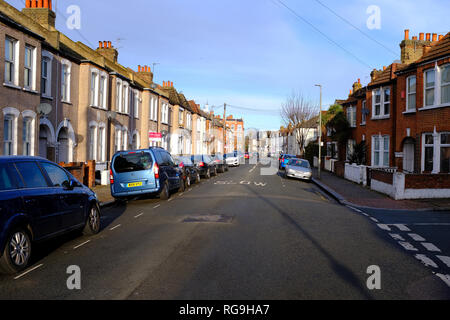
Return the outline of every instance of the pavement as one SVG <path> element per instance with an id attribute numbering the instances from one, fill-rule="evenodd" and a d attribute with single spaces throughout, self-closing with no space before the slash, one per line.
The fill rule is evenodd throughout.
<path id="1" fill-rule="evenodd" d="M 335 174 L 325 171 L 321 171 L 321 179 L 318 178 L 318 170 L 313 168 L 313 179 L 314 183 L 342 204 L 348 204 L 356 207 L 395 210 L 409 210 L 450 212 L 450 199 L 432 199 L 410 200 L 395 200 L 386 195 L 373 191 L 368 188 L 337 176 Z"/>
<path id="2" fill-rule="evenodd" d="M 112 197 L 109 185 L 105 186 L 101 185 L 96 186 L 91 189 L 97 194 L 98 199 L 100 203 L 100 207 L 107 207 L 112 205 L 115 203 L 115 199 Z"/>
<path id="3" fill-rule="evenodd" d="M 107 299 L 154 300 L 177 299 L 228 300 L 391 299 L 450 299 L 450 248 L 448 237 L 450 230 L 450 215 L 442 213 L 413 212 L 409 214 L 383 210 L 363 210 L 341 205 L 315 184 L 284 178 L 275 171 L 271 173 L 260 165 L 243 165 L 219 176 L 194 185 L 183 193 L 174 193 L 168 202 L 153 198 L 142 198 L 102 209 L 101 232 L 94 236 L 72 234 L 40 244 L 34 251 L 33 263 L 27 271 L 15 276 L 0 275 L 0 299 L 12 300 L 33 299 Z M 68 290 L 69 266 L 78 266 L 81 273 L 81 290 Z M 377 271 L 373 275 L 380 280 L 380 289 L 368 289 L 374 267 Z"/>

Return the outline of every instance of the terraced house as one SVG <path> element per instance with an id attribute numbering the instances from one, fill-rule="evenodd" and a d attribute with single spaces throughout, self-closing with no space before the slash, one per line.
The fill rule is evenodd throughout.
<path id="1" fill-rule="evenodd" d="M 359 81 L 355 82 L 348 98 L 340 102 L 344 108 L 352 132 L 345 148 L 346 157 L 338 160 L 349 160 L 354 151 L 355 145 L 363 141 L 366 141 L 366 151 L 364 164 L 373 169 L 377 168 L 390 174 L 381 178 L 388 185 L 395 184 L 395 178 L 401 179 L 404 186 L 417 190 L 424 188 L 438 189 L 438 191 L 421 192 L 430 196 L 446 195 L 450 187 L 450 56 L 450 33 L 443 35 L 419 33 L 419 36 L 409 37 L 409 30 L 405 30 L 405 39 L 400 43 L 401 59 L 382 69 L 372 71 L 370 83 L 363 87 Z M 393 174 L 402 172 L 405 177 Z"/>
<path id="2" fill-rule="evenodd" d="M 52 161 L 65 163 L 95 161 L 95 169 L 98 173 L 107 171 L 111 157 L 116 151 L 160 146 L 175 154 L 185 154 L 207 152 L 208 147 L 206 123 L 212 117 L 194 103 L 190 104 L 184 95 L 176 91 L 172 82 L 164 82 L 162 87 L 154 83 L 152 70 L 147 65 L 139 66 L 137 72 L 118 63 L 119 52 L 110 41 L 99 41 L 96 49 L 79 42 L 75 42 L 54 28 L 56 15 L 52 9 L 51 1 L 28 0 L 21 12 L 4 1 L 0 1 L 0 73 L 2 77 L 0 92 L 1 123 L 0 138 L 2 142 L 1 155 L 39 155 Z"/>

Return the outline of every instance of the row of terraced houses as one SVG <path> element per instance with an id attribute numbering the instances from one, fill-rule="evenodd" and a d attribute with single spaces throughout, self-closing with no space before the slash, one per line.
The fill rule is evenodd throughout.
<path id="1" fill-rule="evenodd" d="M 330 139 L 330 129 L 324 138 L 327 145 L 327 157 L 325 164 L 329 169 L 358 182 L 370 180 L 378 179 L 374 188 L 398 198 L 443 197 L 450 196 L 450 39 L 450 33 L 443 35 L 424 33 L 410 38 L 409 30 L 405 30 L 405 35 L 400 45 L 402 59 L 378 70 L 373 70 L 370 75 L 372 80 L 364 87 L 359 80 L 354 83 L 348 98 L 344 100 L 337 100 L 337 104 L 342 105 L 351 127 L 352 134 L 346 145 L 340 145 Z M 334 168 L 335 160 L 348 161 L 356 145 L 365 140 L 366 149 L 365 164 L 373 169 L 367 178 L 364 171 L 348 163 L 345 171 L 342 166 Z M 402 184 L 403 189 L 399 192 L 394 190 L 396 182 Z"/>
<path id="2" fill-rule="evenodd" d="M 20 11 L 4 1 L 0 1 L 0 127 L 1 155 L 38 155 L 60 163 L 84 162 L 95 159 L 97 172 L 107 170 L 108 162 L 116 151 L 160 146 L 175 154 L 210 154 L 223 151 L 223 137 L 224 121 L 218 116 L 178 92 L 171 81 L 165 81 L 161 84 L 154 83 L 152 70 L 147 66 L 139 66 L 137 72 L 118 63 L 118 51 L 110 41 L 101 41 L 95 50 L 80 42 L 74 42 L 55 28 L 56 15 L 52 8 L 51 0 L 27 0 L 24 8 Z M 242 119 L 234 119 L 231 115 L 225 122 L 227 153 L 243 148 L 244 124 Z"/>

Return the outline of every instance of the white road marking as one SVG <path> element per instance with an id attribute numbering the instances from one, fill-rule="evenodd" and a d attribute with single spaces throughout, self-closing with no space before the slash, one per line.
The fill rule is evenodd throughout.
<path id="1" fill-rule="evenodd" d="M 168 202 L 172 201 L 173 199 L 174 198 L 170 198 L 169 200 L 168 198 Z"/>
<path id="2" fill-rule="evenodd" d="M 73 248 L 74 250 L 77 249 L 82 246 L 90 242 L 92 240 L 88 240 L 78 245 Z"/>
<path id="3" fill-rule="evenodd" d="M 409 233 L 408 235 L 414 240 L 420 242 L 426 241 L 426 239 L 425 239 L 421 236 L 417 234 L 413 233 Z"/>
<path id="4" fill-rule="evenodd" d="M 380 223 L 378 222 L 380 221 L 375 218 L 371 217 L 370 219 L 375 222 L 378 223 Z"/>
<path id="5" fill-rule="evenodd" d="M 179 196 L 180 197 L 185 193 L 180 193 Z"/>
<path id="6" fill-rule="evenodd" d="M 406 250 L 411 251 L 418 251 L 418 249 L 413 246 L 413 245 L 408 242 L 399 241 L 398 243 L 406 249 Z"/>
<path id="7" fill-rule="evenodd" d="M 383 230 L 390 231 L 391 231 L 391 229 L 388 225 L 384 224 L 377 224 L 377 226 Z"/>
<path id="8" fill-rule="evenodd" d="M 394 234 L 390 233 L 389 235 L 394 239 L 400 241 L 405 241 L 405 240 L 402 236 L 398 234 Z"/>
<path id="9" fill-rule="evenodd" d="M 448 256 L 443 256 L 437 255 L 437 259 L 438 258 L 445 264 L 450 268 L 450 257 Z"/>
<path id="10" fill-rule="evenodd" d="M 141 216 L 145 214 L 143 213 L 141 213 L 133 217 L 135 218 L 135 219 L 140 217 Z"/>
<path id="11" fill-rule="evenodd" d="M 40 264 L 23 273 L 15 277 L 14 276 L 14 280 L 16 280 L 35 270 L 43 266 L 43 264 Z"/>
<path id="12" fill-rule="evenodd" d="M 157 205 L 154 207 L 153 208 L 155 209 L 161 206 L 160 205 L 159 203 L 158 205 Z"/>
<path id="13" fill-rule="evenodd" d="M 118 225 L 117 225 L 114 227 L 110 229 L 110 231 L 114 230 L 120 227 L 122 225 L 120 224 Z"/>
<path id="14" fill-rule="evenodd" d="M 438 265 L 432 260 L 425 255 L 421 254 L 417 254 L 416 253 L 415 258 L 422 262 L 425 266 L 434 268 L 438 268 Z"/>
<path id="15" fill-rule="evenodd" d="M 405 226 L 407 225 L 401 224 L 389 224 L 390 226 L 394 226 L 398 228 L 401 231 L 405 231 L 407 232 L 412 231 L 407 227 Z"/>
<path id="16" fill-rule="evenodd" d="M 435 252 L 441 252 L 441 250 L 434 245 L 435 244 L 423 242 L 421 243 L 428 251 Z"/>
<path id="17" fill-rule="evenodd" d="M 437 272 L 436 276 L 437 276 L 443 281 L 450 287 L 450 275 L 448 275 L 438 274 Z"/>

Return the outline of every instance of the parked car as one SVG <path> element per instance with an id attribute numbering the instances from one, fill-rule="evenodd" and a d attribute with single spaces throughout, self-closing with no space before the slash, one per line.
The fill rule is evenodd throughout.
<path id="1" fill-rule="evenodd" d="M 212 176 L 218 175 L 217 174 L 217 168 L 216 164 L 212 158 L 213 157 L 211 157 L 207 155 L 193 155 L 192 154 L 191 159 L 194 164 L 199 172 L 201 177 L 208 179 Z"/>
<path id="2" fill-rule="evenodd" d="M 288 160 L 286 167 L 285 176 L 295 178 L 302 179 L 310 181 L 312 178 L 312 172 L 310 164 L 308 160 L 292 158 Z"/>
<path id="3" fill-rule="evenodd" d="M 97 234 L 100 229 L 100 209 L 96 194 L 90 189 L 82 184 L 66 170 L 58 165 L 40 157 L 12 156 L 8 157 L 0 157 L 0 272 L 12 274 L 22 271 L 28 266 L 34 243 L 58 236 L 76 230 L 82 230 L 87 234 Z"/>
<path id="4" fill-rule="evenodd" d="M 190 186 L 193 182 L 198 183 L 199 183 L 201 179 L 199 171 L 192 161 L 190 156 L 175 156 L 174 159 L 175 163 L 180 169 L 182 173 L 182 178 L 184 182 L 185 188 L 185 189 L 190 187 Z"/>
<path id="5" fill-rule="evenodd" d="M 182 180 L 181 172 L 171 156 L 164 148 L 152 147 L 147 149 L 128 151 L 119 151 L 113 157 L 111 162 L 110 177 L 110 183 L 111 193 L 113 197 L 119 200 L 125 200 L 142 195 L 158 195 L 163 200 L 167 200 L 170 196 L 170 192 L 184 187 Z"/>
<path id="6" fill-rule="evenodd" d="M 228 166 L 240 166 L 240 162 L 238 157 L 233 153 L 229 153 L 225 155 L 226 163 L 227 161 Z"/>
<path id="7" fill-rule="evenodd" d="M 228 163 L 226 162 L 226 158 L 220 153 L 213 155 L 213 159 L 215 162 L 217 167 L 217 171 L 220 173 L 223 173 L 229 170 Z"/>
<path id="8" fill-rule="evenodd" d="M 279 169 L 281 170 L 285 169 L 285 167 L 290 158 L 296 158 L 296 156 L 294 155 L 284 154 L 280 156 L 279 161 Z"/>

